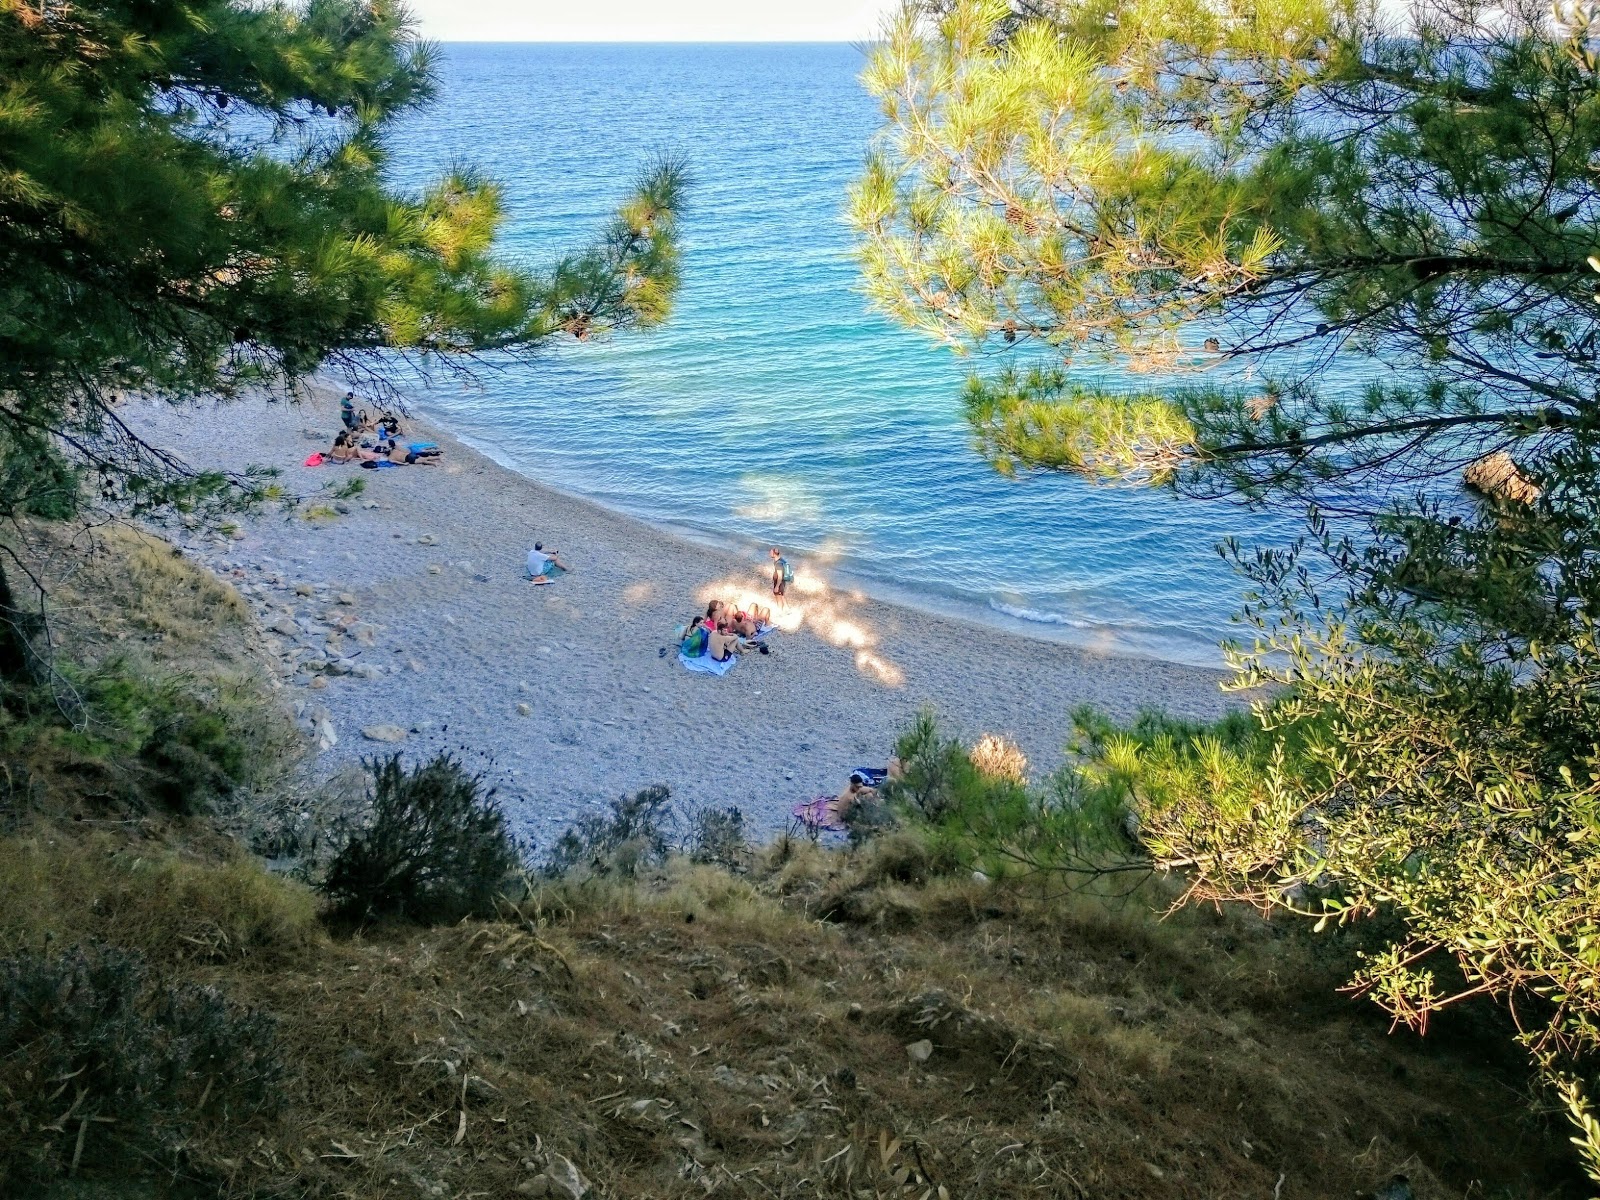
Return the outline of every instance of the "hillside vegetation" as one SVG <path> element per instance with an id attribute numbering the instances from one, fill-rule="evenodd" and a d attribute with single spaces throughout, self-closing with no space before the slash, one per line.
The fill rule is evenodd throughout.
<path id="1" fill-rule="evenodd" d="M 336 790 L 313 791 L 283 756 L 293 749 L 264 673 L 252 669 L 248 618 L 224 586 L 144 537 L 114 530 L 53 595 L 84 718 L 76 728 L 49 704 L 8 719 L 0 891 L 0 1194 L 54 1196 L 1132 1197 L 1580 1196 L 1559 1119 L 1530 1112 L 1527 1069 L 1490 1006 L 1451 1012 L 1423 1037 L 1391 1033 L 1375 1008 L 1337 994 L 1357 945 L 1348 931 L 1320 938 L 1237 911 L 1188 910 L 1158 919 L 1174 892 L 1163 880 L 1071 892 L 1047 874 L 994 880 L 975 875 L 946 837 L 900 827 L 836 852 L 787 838 L 721 865 L 617 855 L 558 877 L 534 874 L 494 914 L 439 927 L 332 920 L 313 886 L 324 863 L 316 836 L 283 834 L 307 811 L 337 843 Z M 302 878 L 269 872 L 255 852 L 293 844 Z"/>

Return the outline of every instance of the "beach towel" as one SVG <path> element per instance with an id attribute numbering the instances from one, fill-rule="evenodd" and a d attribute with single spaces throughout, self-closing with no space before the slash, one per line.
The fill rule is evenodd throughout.
<path id="1" fill-rule="evenodd" d="M 838 814 L 836 797 L 823 795 L 810 800 L 796 803 L 791 810 L 791 815 L 808 830 L 820 832 L 847 832 L 847 826 Z"/>
<path id="2" fill-rule="evenodd" d="M 874 788 L 881 786 L 887 780 L 888 770 L 884 768 L 858 767 L 852 773 L 852 778 L 859 777 L 863 785 Z"/>
<path id="3" fill-rule="evenodd" d="M 322 465 L 325 460 L 323 455 L 319 452 L 314 452 L 304 460 L 303 466 L 314 467 Z"/>
<path id="4" fill-rule="evenodd" d="M 408 449 L 412 452 L 418 452 L 431 449 L 438 449 L 437 443 L 427 442 L 422 443 L 408 443 Z"/>
<path id="5" fill-rule="evenodd" d="M 566 569 L 558 566 L 553 563 L 548 563 L 544 572 L 544 578 L 552 581 L 566 574 Z M 535 577 L 528 573 L 525 568 L 524 580 L 530 580 Z"/>
<path id="6" fill-rule="evenodd" d="M 373 461 L 366 461 L 362 462 L 361 466 L 366 469 L 398 468 L 401 465 L 385 459 Z"/>
<path id="7" fill-rule="evenodd" d="M 731 671 L 738 661 L 738 655 L 731 655 L 726 661 L 718 662 L 706 654 L 695 657 L 689 657 L 680 652 L 677 660 L 691 672 L 704 673 L 720 677 Z"/>

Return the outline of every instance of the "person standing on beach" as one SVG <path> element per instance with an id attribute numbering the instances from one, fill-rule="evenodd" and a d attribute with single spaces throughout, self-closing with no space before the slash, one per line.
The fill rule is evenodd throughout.
<path id="1" fill-rule="evenodd" d="M 342 423 L 347 431 L 355 431 L 357 423 L 355 404 L 355 399 L 353 391 L 348 391 L 340 404 L 340 412 Z"/>
<path id="2" fill-rule="evenodd" d="M 772 547 L 769 554 L 773 564 L 772 593 L 777 598 L 784 598 L 787 586 L 793 579 L 793 569 L 778 547 Z"/>

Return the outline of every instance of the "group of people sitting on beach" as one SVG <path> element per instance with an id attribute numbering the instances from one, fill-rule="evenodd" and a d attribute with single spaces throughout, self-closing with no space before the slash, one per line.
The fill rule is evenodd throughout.
<path id="1" fill-rule="evenodd" d="M 680 652 L 690 659 L 706 653 L 714 662 L 726 662 L 734 655 L 754 651 L 766 654 L 769 650 L 760 640 L 772 623 L 770 609 L 757 605 L 742 610 L 720 599 L 714 599 L 708 606 L 704 617 L 697 615 L 686 624 L 680 644 Z"/>
<path id="2" fill-rule="evenodd" d="M 341 419 L 344 427 L 336 436 L 328 458 L 337 463 L 358 463 L 368 468 L 384 465 L 437 465 L 442 457 L 442 450 L 435 443 L 409 443 L 400 441 L 401 427 L 399 419 L 392 414 L 382 413 L 372 419 L 364 409 L 357 409 L 354 394 L 348 392 L 341 404 Z"/>

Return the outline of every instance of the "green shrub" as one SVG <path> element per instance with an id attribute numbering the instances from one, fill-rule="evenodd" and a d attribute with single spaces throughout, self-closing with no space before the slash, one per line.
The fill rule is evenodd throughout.
<path id="1" fill-rule="evenodd" d="M 54 755 L 103 773 L 120 801 L 192 816 L 252 785 L 284 759 L 291 727 L 249 685 L 211 684 L 201 687 L 182 677 L 162 678 L 115 657 L 89 670 L 63 665 L 60 673 L 72 686 L 74 722 L 66 719 L 57 697 L 48 688 L 14 689 L 6 696 L 0 718 L 0 752 L 19 764 L 25 757 Z"/>
<path id="2" fill-rule="evenodd" d="M 663 863 L 673 848 L 672 828 L 678 821 L 672 809 L 670 789 L 664 785 L 654 785 L 612 801 L 606 813 L 587 815 L 566 830 L 556 842 L 544 868 L 552 878 L 586 869 L 596 874 L 634 875 L 641 869 Z"/>
<path id="3" fill-rule="evenodd" d="M 736 871 L 743 870 L 748 864 L 750 850 L 743 815 L 740 809 L 731 806 L 722 808 L 700 808 L 689 819 L 683 849 L 691 861 Z"/>
<path id="4" fill-rule="evenodd" d="M 491 793 L 480 795 L 481 777 L 469 774 L 456 759 L 445 753 L 407 773 L 398 753 L 386 761 L 374 759 L 366 763 L 374 778 L 370 824 L 345 845 L 331 864 L 322 889 L 332 902 L 336 918 L 360 920 L 391 917 L 427 924 L 451 922 L 470 915 L 490 915 L 508 880 L 522 866 L 522 856 Z"/>
<path id="5" fill-rule="evenodd" d="M 236 1009 L 215 989 L 192 986 L 165 989 L 153 983 L 142 957 L 102 944 L 54 955 L 29 953 L 0 961 L 0 1117 L 7 1134 L 0 1141 L 0 1193 L 19 1196 L 62 1175 L 105 1170 L 131 1175 L 171 1168 L 195 1125 L 207 1121 L 238 1122 L 273 1106 L 282 1072 L 270 1016 Z"/>
<path id="6" fill-rule="evenodd" d="M 635 876 L 642 870 L 661 866 L 673 852 L 683 853 L 693 861 L 739 869 L 748 864 L 748 850 L 743 813 L 735 807 L 703 808 L 686 814 L 673 805 L 670 789 L 664 785 L 654 785 L 611 802 L 606 812 L 583 817 L 560 836 L 543 868 L 548 877 L 561 877 L 584 871 L 597 875 Z"/>

